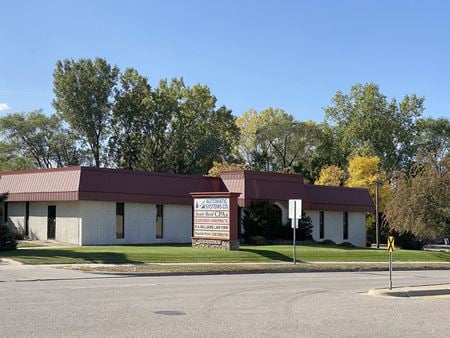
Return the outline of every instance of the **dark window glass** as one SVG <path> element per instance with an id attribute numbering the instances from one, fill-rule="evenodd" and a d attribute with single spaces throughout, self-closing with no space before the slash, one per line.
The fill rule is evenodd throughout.
<path id="1" fill-rule="evenodd" d="M 320 238 L 323 239 L 324 237 L 324 212 L 322 211 L 320 211 Z"/>
<path id="2" fill-rule="evenodd" d="M 343 239 L 346 240 L 348 239 L 348 212 L 343 212 Z"/>
<path id="3" fill-rule="evenodd" d="M 158 239 L 162 239 L 163 237 L 163 205 L 159 204 L 157 204 L 156 207 L 156 238 Z"/>
<path id="4" fill-rule="evenodd" d="M 116 206 L 116 238 L 119 239 L 123 239 L 124 237 L 124 203 L 117 203 Z"/>
<path id="5" fill-rule="evenodd" d="M 28 236 L 29 234 L 29 202 L 26 202 L 25 220 L 25 235 Z"/>
<path id="6" fill-rule="evenodd" d="M 47 227 L 47 238 L 50 239 L 55 239 L 56 233 L 56 206 L 52 205 L 49 205 L 48 208 Z"/>
<path id="7" fill-rule="evenodd" d="M 4 223 L 7 223 L 8 221 L 8 204 L 6 201 L 4 204 Z"/>

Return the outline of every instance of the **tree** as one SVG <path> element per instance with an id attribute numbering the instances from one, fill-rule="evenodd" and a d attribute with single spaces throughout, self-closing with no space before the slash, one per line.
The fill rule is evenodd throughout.
<path id="1" fill-rule="evenodd" d="M 390 190 L 390 186 L 387 180 L 387 174 L 381 169 L 380 159 L 376 156 L 368 156 L 370 157 L 356 155 L 349 160 L 348 169 L 348 174 L 349 176 L 345 184 L 347 187 L 367 188 L 374 201 L 375 199 L 375 191 L 377 183 L 379 184 L 380 206 L 380 210 L 383 210 L 387 202 Z"/>
<path id="2" fill-rule="evenodd" d="M 208 172 L 208 176 L 215 177 L 219 177 L 222 172 L 238 170 L 244 170 L 245 168 L 246 167 L 242 164 L 238 163 L 230 163 L 226 161 L 219 162 L 215 161 L 214 160 L 213 165 L 209 170 Z"/>
<path id="3" fill-rule="evenodd" d="M 216 108 L 217 99 L 212 94 L 207 86 L 197 84 L 191 87 L 186 86 L 183 80 L 173 79 L 169 87 L 163 80 L 161 87 L 160 95 L 166 91 L 170 97 L 164 101 L 169 104 L 163 108 L 169 109 L 169 123 L 166 129 L 166 147 L 164 151 L 166 158 L 166 171 L 187 174 L 207 174 L 214 161 L 229 160 L 231 151 L 239 137 L 239 131 L 235 123 L 235 119 L 230 110 L 223 106 Z"/>
<path id="4" fill-rule="evenodd" d="M 160 81 L 159 86 L 152 90 L 145 77 L 141 76 L 136 70 L 128 69 L 119 77 L 120 86 L 115 90 L 115 104 L 113 110 L 113 135 L 110 141 L 111 154 L 120 168 L 137 169 L 187 174 L 207 174 L 214 162 L 231 160 L 231 150 L 237 141 L 239 131 L 235 124 L 235 119 L 229 110 L 225 107 L 216 107 L 216 99 L 207 86 L 199 85 L 187 86 L 182 79 L 174 79 L 169 82 L 165 80 Z"/>
<path id="5" fill-rule="evenodd" d="M 336 165 L 342 168 L 347 168 L 347 159 L 339 149 L 340 145 L 339 135 L 334 128 L 326 123 L 315 124 L 315 131 L 311 137 L 315 144 L 307 155 L 299 164 L 300 168 L 293 167 L 296 172 L 302 172 L 307 179 L 312 183 L 318 180 L 320 175 L 320 171 L 324 166 Z"/>
<path id="6" fill-rule="evenodd" d="M 240 138 L 236 148 L 239 158 L 252 169 L 254 169 L 266 166 L 266 163 L 260 163 L 256 160 L 257 154 L 264 154 L 264 158 L 267 158 L 268 144 L 263 144 L 261 145 L 257 144 L 256 135 L 260 122 L 259 114 L 254 110 L 247 111 L 236 119 L 236 125 L 238 126 L 240 133 Z"/>
<path id="7" fill-rule="evenodd" d="M 330 166 L 326 166 L 321 169 L 319 178 L 315 182 L 316 185 L 320 185 L 339 186 L 343 185 L 346 175 L 345 171 L 339 167 L 335 165 L 328 165 Z"/>
<path id="8" fill-rule="evenodd" d="M 414 95 L 406 95 L 399 104 L 395 99 L 388 100 L 380 91 L 378 85 L 371 83 L 353 85 L 348 95 L 338 91 L 332 100 L 332 105 L 326 108 L 326 121 L 334 126 L 339 136 L 340 150 L 346 157 L 353 151 L 362 147 L 370 150 L 380 158 L 383 169 L 389 173 L 402 168 L 407 168 L 411 165 L 416 148 L 414 144 L 415 126 L 415 120 L 422 115 L 424 98 Z"/>
<path id="9" fill-rule="evenodd" d="M 237 119 L 237 124 L 240 128 L 241 136 L 238 152 L 246 165 L 252 169 L 268 171 L 277 171 L 286 172 L 293 171 L 299 168 L 301 162 L 302 167 L 310 167 L 308 160 L 313 157 L 314 150 L 317 146 L 318 132 L 317 126 L 313 121 L 300 122 L 296 121 L 293 116 L 280 109 L 267 108 L 259 113 L 253 110 L 246 112 Z"/>
<path id="10" fill-rule="evenodd" d="M 3 135 L 3 140 L 0 146 L 0 151 L 5 159 L 9 159 L 13 161 L 13 169 L 27 169 L 33 166 L 44 168 L 58 167 L 70 165 L 78 165 L 81 160 L 80 154 L 76 146 L 77 141 L 74 134 L 62 126 L 62 121 L 58 116 L 54 115 L 47 116 L 41 110 L 28 113 L 15 113 L 9 114 L 0 118 L 0 130 Z"/>
<path id="11" fill-rule="evenodd" d="M 32 159 L 27 157 L 22 156 L 18 150 L 14 145 L 9 142 L 1 141 L 0 144 L 0 171 L 10 171 L 25 170 L 34 168 L 35 166 Z"/>
<path id="12" fill-rule="evenodd" d="M 110 144 L 111 154 L 117 166 L 121 168 L 132 169 L 145 167 L 142 163 L 142 155 L 144 146 L 146 143 L 146 138 L 152 138 L 156 122 L 154 121 L 157 116 L 152 110 L 152 95 L 151 88 L 146 78 L 142 76 L 134 69 L 126 69 L 124 73 L 119 76 L 120 87 L 115 90 L 115 103 L 113 108 L 112 131 L 112 136 L 110 140 Z M 149 130 L 151 134 L 145 132 Z"/>
<path id="13" fill-rule="evenodd" d="M 429 241 L 436 238 L 441 238 L 450 234 L 450 156 L 440 159 L 435 152 L 420 150 L 417 156 L 417 159 L 408 176 L 405 172 L 399 172 L 394 176 L 393 183 L 393 189 L 390 200 L 385 210 L 385 219 L 391 228 L 401 234 L 410 233 L 423 241 Z"/>
<path id="14" fill-rule="evenodd" d="M 425 119 L 419 119 L 417 122 L 417 141 L 416 141 L 418 148 L 425 149 L 435 154 L 438 158 L 442 160 L 449 154 L 450 144 L 450 120 L 443 118 L 434 119 L 430 118 Z"/>
<path id="15" fill-rule="evenodd" d="M 55 98 L 53 102 L 54 107 L 69 124 L 74 131 L 88 143 L 96 168 L 107 162 L 102 156 L 105 156 L 106 141 L 110 132 L 109 127 L 111 120 L 111 116 L 113 89 L 115 87 L 119 70 L 116 66 L 109 65 L 106 60 L 97 57 L 95 60 L 87 59 L 81 59 L 77 61 L 66 59 L 62 61 L 58 61 L 54 73 L 54 88 Z"/>

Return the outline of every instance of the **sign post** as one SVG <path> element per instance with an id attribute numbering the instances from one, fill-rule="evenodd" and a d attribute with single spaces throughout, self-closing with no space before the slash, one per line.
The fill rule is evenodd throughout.
<path id="1" fill-rule="evenodd" d="M 388 236 L 388 241 L 387 246 L 389 253 L 389 288 L 391 291 L 392 287 L 392 254 L 394 250 L 394 237 L 392 236 Z"/>
<path id="2" fill-rule="evenodd" d="M 291 219 L 293 231 L 293 263 L 295 266 L 296 262 L 296 231 L 298 228 L 298 220 L 301 219 L 302 211 L 302 200 L 298 199 L 299 200 L 289 200 L 289 218 Z"/>

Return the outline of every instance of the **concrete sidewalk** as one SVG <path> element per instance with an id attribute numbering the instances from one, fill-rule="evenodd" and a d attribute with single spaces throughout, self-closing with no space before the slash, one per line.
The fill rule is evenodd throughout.
<path id="1" fill-rule="evenodd" d="M 450 299 L 450 284 L 436 284 L 434 285 L 429 285 L 413 286 L 394 288 L 390 290 L 388 288 L 382 289 L 372 289 L 367 293 L 371 296 L 382 297 L 395 297 L 408 298 L 412 297 L 441 298 L 446 298 Z"/>

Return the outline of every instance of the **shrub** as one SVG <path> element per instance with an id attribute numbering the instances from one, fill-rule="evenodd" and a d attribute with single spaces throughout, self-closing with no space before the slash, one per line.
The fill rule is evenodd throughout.
<path id="1" fill-rule="evenodd" d="M 427 243 L 425 242 L 420 240 L 410 232 L 406 232 L 401 234 L 395 233 L 394 232 L 395 240 L 395 246 L 397 246 L 403 249 L 414 250 L 422 250 L 424 245 Z"/>
<path id="2" fill-rule="evenodd" d="M 301 241 L 312 240 L 312 230 L 313 228 L 311 218 L 303 213 L 302 217 L 299 221 L 299 226 L 297 230 L 296 237 L 297 240 Z"/>
<path id="3" fill-rule="evenodd" d="M 286 224 L 282 225 L 282 218 L 281 209 L 272 203 L 267 201 L 252 203 L 250 207 L 244 210 L 243 224 L 245 233 L 244 231 L 243 238 L 250 244 L 250 237 L 258 236 L 263 237 L 266 241 L 279 240 L 279 239 L 292 240 L 293 232 L 290 222 Z M 296 238 L 298 241 L 311 240 L 312 226 L 311 219 L 303 214 L 302 218 L 299 222 L 299 227 L 296 231 Z"/>
<path id="4" fill-rule="evenodd" d="M 252 203 L 251 206 L 244 211 L 243 224 L 245 233 L 243 235 L 244 239 L 249 240 L 253 236 L 260 236 L 266 239 L 276 239 L 277 233 L 284 230 L 279 228 L 283 225 L 281 225 L 281 210 L 271 202 L 264 201 L 262 202 Z"/>
<path id="5" fill-rule="evenodd" d="M 11 229 L 11 228 L 4 224 L 0 224 L 0 251 L 5 250 L 15 250 L 17 246 L 16 235 L 15 231 Z"/>
<path id="6" fill-rule="evenodd" d="M 353 248 L 355 247 L 352 243 L 348 242 L 343 242 L 337 245 L 339 246 L 349 248 Z"/>
<path id="7" fill-rule="evenodd" d="M 16 240 L 24 240 L 26 236 L 24 231 L 21 229 L 14 229 L 13 232 L 14 230 Z"/>
<path id="8" fill-rule="evenodd" d="M 326 240 L 319 242 L 316 244 L 325 245 L 336 246 L 336 243 L 334 241 L 327 239 Z"/>
<path id="9" fill-rule="evenodd" d="M 372 242 L 368 240 L 366 242 L 366 247 L 371 247 L 372 246 Z"/>
<path id="10" fill-rule="evenodd" d="M 260 236 L 250 236 L 247 241 L 249 243 L 247 244 L 260 245 L 266 245 L 267 243 L 266 239 L 264 237 Z"/>

